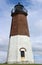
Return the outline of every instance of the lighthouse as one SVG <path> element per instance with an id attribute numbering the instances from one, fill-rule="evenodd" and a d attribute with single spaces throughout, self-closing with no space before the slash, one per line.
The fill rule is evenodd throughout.
<path id="1" fill-rule="evenodd" d="M 8 55 L 7 59 L 7 63 L 11 64 L 16 63 L 21 63 L 19 64 L 26 63 L 28 64 L 29 63 L 34 63 L 33 55 L 32 50 L 32 48 L 30 40 L 29 28 L 27 22 L 28 22 L 27 19 L 27 15 L 28 15 L 27 11 L 23 5 L 19 3 L 16 5 L 15 5 L 11 12 L 12 19 L 10 32 L 9 41 Z"/>

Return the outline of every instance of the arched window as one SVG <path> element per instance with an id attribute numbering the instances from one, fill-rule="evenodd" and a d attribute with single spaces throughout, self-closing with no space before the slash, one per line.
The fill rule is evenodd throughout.
<path id="1" fill-rule="evenodd" d="M 25 57 L 25 53 L 26 49 L 23 47 L 21 48 L 20 49 L 21 57 Z"/>

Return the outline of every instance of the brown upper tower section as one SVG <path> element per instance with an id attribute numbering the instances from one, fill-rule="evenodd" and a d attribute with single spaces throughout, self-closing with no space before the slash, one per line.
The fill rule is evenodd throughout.
<path id="1" fill-rule="evenodd" d="M 19 35 L 25 35 L 29 36 L 29 31 L 27 23 L 27 12 L 23 5 L 22 6 L 19 2 L 16 6 L 15 4 L 14 10 L 13 8 L 11 14 L 12 17 L 12 21 L 11 25 L 10 36 Z"/>

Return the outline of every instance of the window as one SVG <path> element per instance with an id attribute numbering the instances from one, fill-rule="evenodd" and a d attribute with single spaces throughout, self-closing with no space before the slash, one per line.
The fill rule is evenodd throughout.
<path id="1" fill-rule="evenodd" d="M 25 52 L 23 51 L 21 51 L 21 57 L 25 57 Z"/>

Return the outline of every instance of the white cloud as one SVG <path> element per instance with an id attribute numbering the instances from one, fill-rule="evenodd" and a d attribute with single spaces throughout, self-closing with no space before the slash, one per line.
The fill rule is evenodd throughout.
<path id="1" fill-rule="evenodd" d="M 36 29 L 39 29 L 37 30 L 42 31 L 42 20 L 38 20 L 35 24 Z"/>
<path id="2" fill-rule="evenodd" d="M 6 59 L 7 55 L 8 44 L 9 42 L 8 43 L 9 39 L 8 41 L 9 34 L 10 28 L 9 30 L 11 21 L 10 15 L 11 11 L 11 7 L 9 7 L 9 6 L 6 2 L 6 0 L 0 0 L 0 13 L 1 11 L 0 16 L 0 63 L 2 63 L 6 62 L 7 57 Z"/>
<path id="3" fill-rule="evenodd" d="M 6 1 L 8 0 L 0 0 L 0 13 L 1 11 L 0 16 L 0 31 L 1 29 L 0 34 L 0 43 L 2 40 L 2 43 L 4 39 L 5 41 L 7 37 L 8 39 L 10 31 L 11 19 L 11 8 L 7 3 Z"/>
<path id="4" fill-rule="evenodd" d="M 0 63 L 5 63 L 7 59 L 7 52 L 1 51 L 0 52 Z"/>
<path id="5" fill-rule="evenodd" d="M 37 2 L 42 3 L 42 0 L 36 0 Z"/>
<path id="6" fill-rule="evenodd" d="M 31 2 L 35 3 L 39 2 L 37 3 L 42 3 L 42 0 L 30 0 Z"/>
<path id="7" fill-rule="evenodd" d="M 41 49 L 42 45 L 42 36 L 38 36 L 36 37 L 37 36 L 33 37 L 30 38 L 32 43 L 34 47 L 36 47 L 40 46 Z"/>
<path id="8" fill-rule="evenodd" d="M 42 61 L 41 63 L 42 59 L 42 36 L 38 36 L 36 37 L 37 36 L 29 38 L 31 39 L 32 47 L 34 57 L 35 63 L 40 63 L 41 65 Z"/>
<path id="9" fill-rule="evenodd" d="M 38 36 L 42 35 L 42 9 L 41 8 L 37 10 L 29 10 L 28 14 L 28 18 L 26 18 L 30 21 L 28 21 L 29 23 L 30 35 L 33 36 Z"/>
<path id="10" fill-rule="evenodd" d="M 34 4 L 37 3 L 42 3 L 42 0 L 25 0 L 28 2 L 29 1 Z"/>
<path id="11" fill-rule="evenodd" d="M 35 63 L 40 64 L 42 64 L 42 54 L 38 55 L 40 54 L 39 53 L 35 54 L 34 59 L 35 57 Z M 40 60 L 40 58 L 41 58 L 41 59 Z"/>
<path id="12" fill-rule="evenodd" d="M 9 38 L 8 38 L 4 35 L 0 35 L 0 44 L 4 44 L 4 41 L 7 41 L 8 43 Z"/>
<path id="13" fill-rule="evenodd" d="M 2 35 L 0 35 L 0 42 L 1 42 L 6 39 L 6 37 Z"/>
<path id="14" fill-rule="evenodd" d="M 5 40 L 7 39 L 3 40 L 0 42 L 0 51 L 7 51 L 8 50 L 9 40 Z"/>

